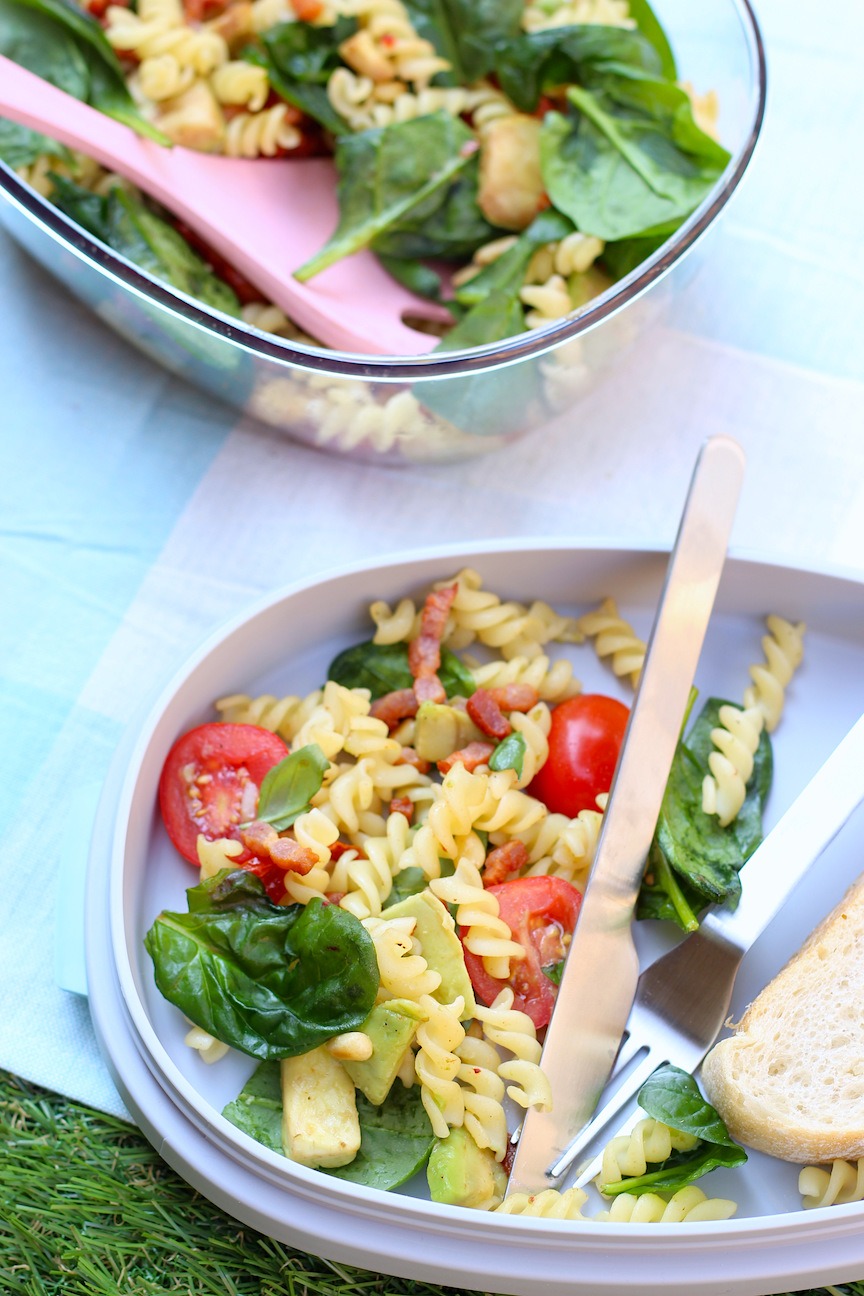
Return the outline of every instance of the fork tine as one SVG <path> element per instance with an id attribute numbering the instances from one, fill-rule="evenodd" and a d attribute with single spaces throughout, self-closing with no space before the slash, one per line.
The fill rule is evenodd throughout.
<path id="1" fill-rule="evenodd" d="M 560 1179 L 570 1168 L 582 1152 L 616 1119 L 621 1120 L 623 1111 L 633 1100 L 649 1076 L 660 1066 L 662 1061 L 651 1047 L 635 1040 L 631 1054 L 634 1058 L 647 1047 L 647 1054 L 636 1068 L 620 1084 L 610 1099 L 606 1102 L 555 1162 L 548 1168 L 547 1173 L 550 1179 Z"/>

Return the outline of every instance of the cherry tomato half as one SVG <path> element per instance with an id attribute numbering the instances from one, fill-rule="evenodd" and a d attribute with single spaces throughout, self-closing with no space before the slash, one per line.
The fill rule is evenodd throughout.
<path id="1" fill-rule="evenodd" d="M 196 846 L 198 834 L 213 840 L 222 837 L 239 839 L 238 824 L 254 819 L 261 782 L 268 771 L 288 754 L 288 748 L 280 737 L 256 725 L 221 722 L 213 722 L 192 729 L 177 740 L 166 757 L 159 783 L 159 805 L 168 835 L 179 852 L 191 863 L 198 865 Z"/>
<path id="2" fill-rule="evenodd" d="M 526 791 L 543 801 L 550 811 L 574 817 L 583 809 L 596 809 L 596 796 L 609 790 L 629 716 L 629 709 L 617 699 L 597 694 L 582 694 L 569 699 L 553 708 L 549 737 L 549 756 Z"/>
<path id="3" fill-rule="evenodd" d="M 525 959 L 511 960 L 511 974 L 507 982 L 491 977 L 485 970 L 482 958 L 464 949 L 465 963 L 477 998 L 488 1006 L 506 984 L 514 990 L 514 1008 L 526 1013 L 538 1029 L 549 1023 L 558 988 L 542 969 L 562 960 L 566 952 L 565 938 L 573 932 L 581 905 L 582 894 L 564 878 L 550 876 L 531 876 L 489 886 L 487 890 L 498 899 L 500 915 L 510 928 L 514 938 L 526 949 Z"/>

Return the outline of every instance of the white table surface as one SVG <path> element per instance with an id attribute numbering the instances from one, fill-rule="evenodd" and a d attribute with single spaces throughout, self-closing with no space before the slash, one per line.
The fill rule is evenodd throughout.
<path id="1" fill-rule="evenodd" d="M 80 880 L 96 796 L 118 741 L 131 716 L 211 630 L 265 591 L 337 565 L 432 544 L 510 536 L 595 539 L 638 544 L 670 544 L 696 453 L 706 435 L 725 431 L 748 452 L 748 475 L 733 537 L 734 547 L 795 564 L 864 569 L 864 206 L 863 0 L 761 0 L 757 7 L 767 44 L 770 86 L 766 124 L 754 163 L 701 271 L 664 323 L 656 327 L 577 413 L 488 458 L 456 466 L 390 469 L 331 459 L 237 416 L 168 376 L 89 315 L 0 231 L 0 724 L 0 817 L 4 883 L 0 919 L 0 1067 L 108 1111 L 124 1111 L 95 1045 L 84 996 L 59 986 L 78 984 Z"/>

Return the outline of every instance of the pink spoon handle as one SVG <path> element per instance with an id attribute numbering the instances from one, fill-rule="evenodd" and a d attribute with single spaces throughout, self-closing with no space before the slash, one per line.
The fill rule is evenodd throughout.
<path id="1" fill-rule="evenodd" d="M 372 254 L 363 250 L 333 266 L 305 285 L 293 279 L 293 271 L 321 248 L 338 221 L 335 170 L 330 159 L 236 159 L 161 146 L 68 95 L 0 55 L 0 114 L 87 154 L 106 167 L 126 177 L 195 229 L 207 242 L 314 338 L 343 351 L 390 356 L 416 356 L 431 351 L 436 339 L 402 324 L 403 313 L 446 321 L 447 314 L 407 292 L 386 273 Z"/>

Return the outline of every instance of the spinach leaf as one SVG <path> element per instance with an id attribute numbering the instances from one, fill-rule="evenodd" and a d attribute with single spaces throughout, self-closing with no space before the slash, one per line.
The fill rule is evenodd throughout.
<path id="1" fill-rule="evenodd" d="M 381 645 L 367 641 L 348 648 L 335 657 L 328 669 L 327 678 L 349 688 L 369 688 L 373 701 L 389 692 L 413 686 L 414 680 L 408 664 L 408 644 L 403 642 L 389 645 Z M 457 696 L 469 697 L 476 689 L 474 678 L 458 657 L 445 647 L 441 649 L 441 664 L 438 675 L 448 697 Z"/>
<path id="2" fill-rule="evenodd" d="M 675 57 L 664 30 L 647 0 L 629 0 L 630 17 L 636 22 L 638 29 L 657 51 L 660 61 L 662 76 L 671 81 L 677 80 L 677 69 Z"/>
<path id="3" fill-rule="evenodd" d="M 379 259 L 382 265 L 394 279 L 416 295 L 444 305 L 453 312 L 453 303 L 442 301 L 443 288 L 441 275 L 432 268 L 416 260 L 409 260 L 378 253 Z"/>
<path id="4" fill-rule="evenodd" d="M 401 1084 L 394 1084 L 383 1104 L 376 1108 L 358 1089 L 357 1107 L 361 1133 L 361 1146 L 354 1160 L 345 1166 L 324 1170 L 328 1174 L 347 1181 L 382 1190 L 391 1190 L 406 1182 L 425 1164 L 436 1141 L 428 1117 L 422 1104 L 420 1085 L 404 1088 Z"/>
<path id="5" fill-rule="evenodd" d="M 356 1097 L 361 1136 L 361 1146 L 354 1160 L 344 1167 L 322 1169 L 322 1173 L 381 1190 L 389 1190 L 400 1186 L 424 1165 L 435 1142 L 429 1119 L 422 1104 L 419 1085 L 406 1089 L 400 1084 L 393 1087 L 384 1103 L 376 1108 L 358 1089 Z M 279 1062 L 266 1061 L 259 1064 L 237 1098 L 224 1107 L 223 1115 L 245 1133 L 273 1151 L 283 1153 L 281 1130 L 283 1104 Z"/>
<path id="6" fill-rule="evenodd" d="M 541 162 L 544 181 L 553 205 L 571 218 L 578 229 L 610 241 L 642 236 L 672 222 L 679 223 L 697 207 L 727 166 L 729 154 L 695 125 L 687 93 L 666 81 L 624 70 L 603 76 L 602 87 L 592 92 L 576 85 L 568 88 L 567 97 L 577 111 L 575 116 L 547 113 L 541 132 Z"/>
<path id="7" fill-rule="evenodd" d="M 714 1108 L 703 1098 L 693 1077 L 686 1072 L 667 1063 L 650 1076 L 639 1092 L 638 1101 L 649 1117 L 699 1140 L 692 1149 L 674 1152 L 667 1160 L 642 1176 L 625 1178 L 621 1182 L 606 1185 L 603 1189 L 604 1195 L 613 1196 L 624 1192 L 638 1195 L 657 1190 L 674 1191 L 718 1167 L 733 1168 L 748 1160 L 746 1151 L 732 1140 L 724 1123 Z"/>
<path id="8" fill-rule="evenodd" d="M 513 732 L 497 744 L 489 759 L 489 768 L 494 771 L 498 771 L 506 769 L 514 769 L 521 779 L 526 748 L 525 737 L 519 732 Z"/>
<path id="9" fill-rule="evenodd" d="M 271 85 L 282 98 L 318 122 L 328 131 L 337 136 L 349 131 L 349 125 L 334 108 L 327 94 L 327 83 L 332 72 L 343 64 L 338 46 L 357 30 L 357 21 L 340 16 L 333 25 L 315 26 L 305 22 L 288 22 L 280 24 L 260 34 L 260 47 L 250 47 L 242 52 L 243 59 L 266 67 Z"/>
<path id="10" fill-rule="evenodd" d="M 62 89 L 129 126 L 140 134 L 168 145 L 170 141 L 141 116 L 125 82 L 121 65 L 99 22 L 81 9 L 65 0 L 0 0 L 0 52 Z"/>
<path id="11" fill-rule="evenodd" d="M 280 1066 L 278 1061 L 260 1062 L 238 1096 L 223 1108 L 222 1115 L 243 1132 L 274 1152 L 283 1153 L 281 1129 L 283 1109 Z"/>
<path id="12" fill-rule="evenodd" d="M 70 150 L 38 132 L 5 119 L 0 118 L 0 158 L 10 167 L 15 170 L 33 165 L 39 157 L 48 155 L 71 165 L 73 161 L 73 155 Z"/>
<path id="13" fill-rule="evenodd" d="M 677 228 L 677 223 L 673 222 L 664 227 L 659 227 L 656 231 L 639 236 L 606 243 L 600 261 L 614 280 L 622 279 L 656 252 Z"/>
<path id="14" fill-rule="evenodd" d="M 371 1011 L 380 981 L 373 943 L 360 922 L 347 911 L 314 898 L 308 905 L 277 906 L 269 900 L 259 879 L 247 871 L 227 869 L 187 891 L 189 913 L 162 912 L 145 936 L 145 946 L 154 962 L 156 983 L 160 993 L 194 1022 L 231 1047 L 265 1060 L 293 1056 L 309 1051 L 342 1031 L 357 1029 Z"/>
<path id="15" fill-rule="evenodd" d="M 507 251 L 456 290 L 456 302 L 467 309 L 459 323 L 445 335 L 436 350 L 449 350 L 487 344 L 525 331 L 525 313 L 520 297 L 528 265 L 537 249 L 550 242 L 561 240 L 573 231 L 572 221 L 552 209 L 538 215 Z M 508 385 L 497 372 L 491 379 L 500 388 L 507 389 Z M 521 392 L 521 402 L 525 401 L 524 374 L 520 369 L 518 376 Z M 443 412 L 435 400 L 436 393 L 433 387 L 429 403 L 439 412 Z M 513 399 L 510 393 L 505 399 Z"/>
<path id="16" fill-rule="evenodd" d="M 179 232 L 136 191 L 114 186 L 106 195 L 97 195 L 63 177 L 54 174 L 52 200 L 59 209 L 133 264 L 188 295 L 228 315 L 240 317 L 240 304 L 234 292 L 189 245 Z"/>
<path id="17" fill-rule="evenodd" d="M 336 142 L 335 160 L 339 177 L 338 190 L 340 217 L 336 231 L 322 249 L 294 273 L 303 282 L 339 260 L 365 247 L 399 258 L 406 256 L 406 249 L 422 247 L 427 255 L 466 255 L 494 234 L 470 198 L 473 191 L 471 177 L 476 176 L 477 161 L 474 134 L 459 120 L 442 111 L 411 120 L 340 137 Z M 465 171 L 469 171 L 468 188 L 457 183 Z"/>
<path id="18" fill-rule="evenodd" d="M 447 261 L 457 261 L 469 256 L 479 247 L 497 237 L 502 232 L 485 220 L 478 203 L 479 151 L 465 160 L 464 166 L 451 185 L 442 203 L 437 191 L 413 211 L 410 219 L 397 224 L 376 238 L 371 246 L 376 254 L 385 258 L 405 260 L 431 258 Z"/>
<path id="19" fill-rule="evenodd" d="M 452 65 L 452 74 L 441 73 L 435 79 L 437 83 L 472 84 L 494 68 L 494 51 L 496 46 L 519 33 L 524 0 L 406 0 L 406 6 L 413 25 L 418 34 L 432 43 L 440 55 Z"/>
<path id="20" fill-rule="evenodd" d="M 527 268 L 535 251 L 544 244 L 562 239 L 574 229 L 571 220 L 552 208 L 540 213 L 504 254 L 458 288 L 454 302 L 466 312 L 435 348 L 441 351 L 481 346 L 526 332 L 525 311 L 520 296 Z M 506 436 L 516 410 L 521 419 L 540 422 L 547 414 L 539 367 L 521 365 L 472 374 L 443 384 L 425 384 L 418 397 L 426 407 L 459 427 L 491 426 Z"/>
<path id="21" fill-rule="evenodd" d="M 604 71 L 631 68 L 649 75 L 662 75 L 661 59 L 652 44 L 638 31 L 597 24 L 553 28 L 522 34 L 498 47 L 495 56 L 495 70 L 501 88 L 517 107 L 526 112 L 534 112 L 544 91 L 570 84 L 589 85 Z"/>
<path id="22" fill-rule="evenodd" d="M 709 904 L 736 903 L 740 893 L 739 871 L 762 840 L 762 814 L 774 774 L 771 740 L 763 730 L 754 758 L 754 767 L 739 815 L 726 827 L 721 827 L 716 817 L 702 811 L 702 781 L 709 772 L 708 757 L 714 749 L 710 731 L 720 725 L 719 710 L 725 703 L 720 699 L 708 699 L 685 739 L 678 744 L 665 792 L 637 913 L 638 917 L 667 917 L 690 929 L 697 925 L 696 913 Z"/>
<path id="23" fill-rule="evenodd" d="M 293 752 L 268 771 L 261 783 L 256 819 L 270 823 L 279 833 L 292 825 L 298 816 L 309 809 L 312 797 L 320 790 L 324 774 L 329 767 L 329 761 L 317 744 L 311 743 Z"/>

